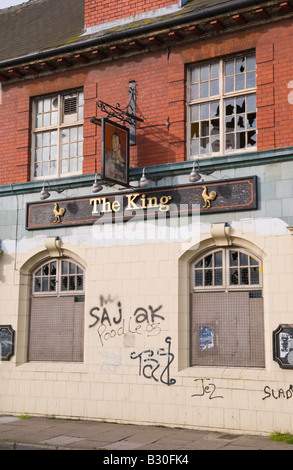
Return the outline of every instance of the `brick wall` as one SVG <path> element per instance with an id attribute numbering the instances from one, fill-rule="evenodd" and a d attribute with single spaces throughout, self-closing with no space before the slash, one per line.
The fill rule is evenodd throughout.
<path id="1" fill-rule="evenodd" d="M 154 10 L 168 6 L 178 4 L 178 0 L 106 0 L 102 1 L 94 0 L 85 0 L 85 26 L 88 27 L 116 20 L 129 17 L 135 14 L 138 14 Z"/>
<path id="2" fill-rule="evenodd" d="M 293 24 L 289 21 L 285 21 L 281 28 L 276 24 L 267 32 L 260 39 L 257 50 L 258 80 L 257 79 L 258 95 L 257 105 L 258 107 L 258 127 L 259 131 L 258 138 L 259 143 L 258 148 L 265 149 L 284 147 L 293 145 L 293 140 L 292 136 L 293 128 L 293 100 L 290 94 L 292 86 L 290 84 L 293 78 L 293 72 L 292 51 L 293 41 L 292 37 L 293 31 Z"/>
<path id="3" fill-rule="evenodd" d="M 171 48 L 170 53 L 165 48 L 152 52 L 103 63 L 97 63 L 82 69 L 61 72 L 42 78 L 37 78 L 12 84 L 7 83 L 2 85 L 2 103 L 0 107 L 0 148 L 1 162 L 0 185 L 30 181 L 30 154 L 31 98 L 40 95 L 80 87 L 84 88 L 85 103 L 84 116 L 84 161 L 83 170 L 85 174 L 100 171 L 101 149 L 101 129 L 90 122 L 90 117 L 103 115 L 101 111 L 96 109 L 96 101 L 100 99 L 111 104 L 119 103 L 123 109 L 127 106 L 129 81 L 135 80 L 137 95 L 137 115 L 145 121 L 137 124 L 137 144 L 130 148 L 130 163 L 133 167 L 183 161 L 186 157 L 186 66 L 191 63 L 251 49 L 256 49 L 257 65 L 258 148 L 262 150 L 293 146 L 293 63 L 291 59 L 292 51 L 293 26 L 287 21 L 253 30 L 244 30 L 199 41 L 195 44 L 177 45 Z M 167 120 L 171 126 L 166 126 Z"/>

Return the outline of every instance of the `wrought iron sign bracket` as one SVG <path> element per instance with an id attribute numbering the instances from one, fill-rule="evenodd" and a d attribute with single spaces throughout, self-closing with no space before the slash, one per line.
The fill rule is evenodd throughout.
<path id="1" fill-rule="evenodd" d="M 135 121 L 138 121 L 143 122 L 143 120 L 134 115 L 129 113 L 129 104 L 125 109 L 121 109 L 120 104 L 118 103 L 114 106 L 99 100 L 98 102 L 97 100 L 97 105 L 101 110 L 107 114 L 107 118 L 113 118 L 124 123 L 126 122 L 129 124 L 134 124 Z"/>
<path id="2" fill-rule="evenodd" d="M 97 101 L 97 105 L 101 110 L 103 112 L 107 114 L 107 118 L 111 118 L 124 124 L 126 123 L 129 124 L 129 133 L 130 145 L 136 145 L 136 122 L 143 122 L 143 119 L 136 116 L 136 84 L 134 80 L 129 83 L 129 102 L 126 108 L 122 108 L 118 102 L 115 106 L 100 100 Z M 92 118 L 91 122 L 95 124 L 99 124 L 99 118 Z"/>

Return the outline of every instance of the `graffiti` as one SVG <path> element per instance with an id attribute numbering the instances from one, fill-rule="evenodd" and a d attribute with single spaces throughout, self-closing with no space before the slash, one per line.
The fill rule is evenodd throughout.
<path id="1" fill-rule="evenodd" d="M 291 383 L 287 390 L 285 390 L 282 388 L 275 390 L 268 386 L 268 385 L 264 387 L 264 390 L 265 396 L 261 399 L 264 400 L 271 397 L 277 400 L 277 399 L 284 398 L 288 400 L 289 399 L 293 397 L 293 386 Z"/>
<path id="2" fill-rule="evenodd" d="M 209 395 L 209 398 L 210 400 L 218 398 L 223 398 L 223 396 L 217 395 L 215 395 L 216 389 L 216 388 L 215 384 L 211 383 L 205 385 L 204 380 L 212 380 L 208 378 L 204 379 L 197 379 L 193 380 L 196 382 L 199 381 L 201 382 L 200 389 L 200 393 L 196 393 L 190 396 L 195 397 L 201 397 L 199 396 Z"/>
<path id="3" fill-rule="evenodd" d="M 161 332 L 160 323 L 165 318 L 157 313 L 162 309 L 162 304 L 156 308 L 150 305 L 148 308 L 140 307 L 136 308 L 132 315 L 126 320 L 123 313 L 122 305 L 120 301 L 116 302 L 111 296 L 105 297 L 100 295 L 100 306 L 93 307 L 90 311 L 90 316 L 95 319 L 93 323 L 89 325 L 89 329 L 97 326 L 97 332 L 99 340 L 103 347 L 107 341 L 116 337 L 120 337 L 130 333 L 131 334 L 151 336 L 157 336 Z"/>
<path id="4" fill-rule="evenodd" d="M 176 382 L 175 378 L 170 378 L 170 366 L 174 359 L 174 355 L 170 352 L 171 346 L 171 338 L 166 336 L 165 341 L 169 347 L 167 351 L 163 348 L 158 349 L 156 353 L 156 358 L 153 350 L 146 350 L 138 354 L 134 352 L 130 353 L 130 358 L 134 360 L 138 358 L 139 360 L 139 376 L 143 375 L 147 379 L 152 379 L 156 382 L 160 382 L 169 386 L 175 384 Z M 163 366 L 161 362 L 166 362 L 160 358 L 167 358 L 167 364 Z M 161 373 L 162 367 L 164 367 L 162 372 Z"/>
<path id="5" fill-rule="evenodd" d="M 111 373 L 116 373 L 117 369 L 121 367 L 122 365 L 122 356 L 120 350 L 118 354 L 115 354 L 111 352 L 108 352 L 102 349 L 98 349 L 98 355 L 102 360 L 101 370 Z"/>
<path id="6" fill-rule="evenodd" d="M 101 359 L 102 363 L 100 366 L 101 370 L 106 372 L 111 373 L 123 372 L 123 366 L 129 366 L 132 361 L 129 356 L 129 350 L 125 352 L 125 347 L 133 349 L 131 342 L 128 342 L 124 337 L 123 344 L 121 340 L 120 343 L 119 348 L 116 353 L 111 351 L 106 350 L 100 347 L 97 349 L 98 357 Z"/>

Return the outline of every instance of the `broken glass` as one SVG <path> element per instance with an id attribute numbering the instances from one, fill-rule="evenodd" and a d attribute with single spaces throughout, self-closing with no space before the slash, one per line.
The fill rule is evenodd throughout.
<path id="1" fill-rule="evenodd" d="M 206 270 L 204 271 L 205 273 L 205 286 L 211 286 L 213 281 L 213 271 L 211 270 Z"/>
<path id="2" fill-rule="evenodd" d="M 236 61 L 236 74 L 243 74 L 245 71 L 245 57 L 241 57 L 243 58 L 238 58 Z"/>
<path id="3" fill-rule="evenodd" d="M 210 116 L 211 118 L 215 117 L 219 117 L 220 113 L 219 106 L 219 101 L 215 101 L 210 104 Z"/>
<path id="4" fill-rule="evenodd" d="M 256 128 L 256 113 L 250 113 L 248 114 L 247 115 L 247 125 L 248 129 L 251 128 Z"/>
<path id="5" fill-rule="evenodd" d="M 203 153 L 209 153 L 209 139 L 207 138 L 201 138 L 200 141 L 200 152 Z"/>
<path id="6" fill-rule="evenodd" d="M 219 119 L 212 119 L 211 122 L 211 135 L 219 134 Z"/>
<path id="7" fill-rule="evenodd" d="M 225 101 L 225 112 L 226 116 L 233 115 L 234 113 L 234 99 L 229 99 Z"/>
<path id="8" fill-rule="evenodd" d="M 218 134 L 217 136 L 212 136 L 211 139 L 211 148 L 212 152 L 219 152 L 220 150 L 220 142 Z"/>
<path id="9" fill-rule="evenodd" d="M 246 140 L 245 137 L 246 133 L 245 132 L 241 132 L 236 134 L 236 149 L 240 149 L 245 148 L 246 144 Z"/>
<path id="10" fill-rule="evenodd" d="M 234 134 L 226 134 L 226 140 L 225 142 L 226 150 L 233 150 L 235 147 L 235 139 Z"/>
<path id="11" fill-rule="evenodd" d="M 233 285 L 238 285 L 239 281 L 238 283 L 238 269 L 230 269 L 230 284 Z"/>
<path id="12" fill-rule="evenodd" d="M 191 123 L 191 137 L 192 139 L 195 138 L 199 137 L 199 123 L 197 122 L 193 123 Z"/>
<path id="13" fill-rule="evenodd" d="M 236 100 L 236 112 L 237 114 L 244 113 L 245 111 L 246 106 L 245 105 L 245 97 L 238 97 Z"/>
<path id="14" fill-rule="evenodd" d="M 199 153 L 199 139 L 193 139 L 191 142 L 190 151 L 191 155 L 198 155 Z"/>
<path id="15" fill-rule="evenodd" d="M 248 285 L 249 283 L 248 272 L 248 268 L 241 268 L 240 271 L 240 283 L 243 285 Z"/>
<path id="16" fill-rule="evenodd" d="M 237 130 L 241 130 L 246 128 L 245 123 L 245 114 L 237 116 L 237 124 L 236 128 Z"/>
<path id="17" fill-rule="evenodd" d="M 209 136 L 209 121 L 202 121 L 201 124 L 201 136 L 204 137 Z"/>
<path id="18" fill-rule="evenodd" d="M 204 261 L 205 263 L 205 267 L 212 267 L 213 263 L 213 258 L 211 253 L 210 255 L 206 256 Z"/>
<path id="19" fill-rule="evenodd" d="M 250 131 L 249 133 L 248 131 L 248 135 L 247 137 L 248 141 L 247 143 L 249 147 L 254 146 L 256 146 L 256 142 L 257 138 L 256 135 L 256 131 Z"/>
<path id="20" fill-rule="evenodd" d="M 226 132 L 230 132 L 234 131 L 235 125 L 235 118 L 233 117 L 228 117 L 230 118 L 226 118 Z"/>

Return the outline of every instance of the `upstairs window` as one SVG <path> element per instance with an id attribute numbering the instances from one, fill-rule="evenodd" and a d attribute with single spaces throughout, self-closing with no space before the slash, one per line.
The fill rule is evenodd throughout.
<path id="1" fill-rule="evenodd" d="M 32 140 L 32 178 L 35 179 L 51 178 L 77 174 L 82 174 L 83 152 L 83 92 L 79 90 L 69 93 L 35 98 L 33 105 Z"/>
<path id="2" fill-rule="evenodd" d="M 195 65 L 189 67 L 188 76 L 188 155 L 191 159 L 199 157 L 212 156 L 256 150 L 257 140 L 256 113 L 256 63 L 254 54 L 248 54 Z"/>

